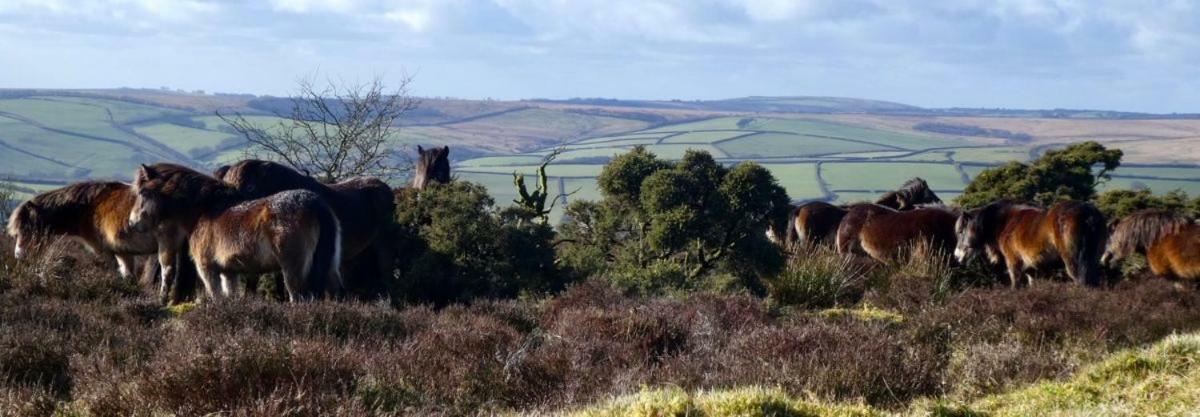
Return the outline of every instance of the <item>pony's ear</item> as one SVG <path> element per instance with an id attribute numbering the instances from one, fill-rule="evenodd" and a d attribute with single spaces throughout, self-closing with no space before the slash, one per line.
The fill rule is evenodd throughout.
<path id="1" fill-rule="evenodd" d="M 157 171 L 153 168 L 142 163 L 137 173 L 136 178 L 138 182 L 147 181 L 154 179 L 158 175 Z"/>
<path id="2" fill-rule="evenodd" d="M 448 158 L 449 148 L 448 146 L 442 146 L 439 150 L 440 154 L 439 158 Z"/>
<path id="3" fill-rule="evenodd" d="M 417 145 L 417 149 L 419 154 L 423 154 L 424 152 L 424 150 L 422 146 L 421 145 Z"/>

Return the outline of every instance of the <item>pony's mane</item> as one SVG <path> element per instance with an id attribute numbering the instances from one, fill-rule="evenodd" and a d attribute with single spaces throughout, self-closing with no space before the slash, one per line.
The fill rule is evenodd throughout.
<path id="1" fill-rule="evenodd" d="M 1115 228 L 1111 234 L 1110 239 L 1114 246 L 1115 252 L 1126 254 L 1134 253 L 1140 248 L 1145 249 L 1167 235 L 1177 232 L 1185 227 L 1194 223 L 1194 219 L 1165 210 L 1153 209 L 1148 209 L 1133 213 L 1119 220 Z"/>
<path id="2" fill-rule="evenodd" d="M 123 188 L 129 188 L 130 184 L 112 181 L 85 181 L 43 193 L 34 197 L 29 201 L 39 206 L 52 209 L 81 204 L 90 204 L 108 192 Z"/>
<path id="3" fill-rule="evenodd" d="M 915 177 L 906 181 L 901 187 L 896 190 L 886 193 L 874 202 L 883 205 L 896 201 L 897 197 L 901 197 L 904 201 L 912 202 L 919 196 L 931 191 L 926 181 L 919 177 Z"/>
<path id="4" fill-rule="evenodd" d="M 51 212 L 55 212 L 66 209 L 76 209 L 80 207 L 92 205 L 98 199 L 110 192 L 122 189 L 128 189 L 131 185 L 113 181 L 85 181 L 36 195 L 31 199 L 21 204 L 11 213 L 7 223 L 7 232 L 11 235 L 16 235 L 22 226 L 22 212 L 27 209 L 31 204 Z"/>
<path id="5" fill-rule="evenodd" d="M 923 203 L 915 206 L 915 209 L 921 209 L 938 210 L 957 215 L 963 211 L 959 208 L 954 206 L 947 205 L 944 203 Z"/>
<path id="6" fill-rule="evenodd" d="M 235 189 L 221 181 L 205 174 L 184 166 L 170 163 L 159 163 L 147 166 L 156 174 L 148 183 L 155 183 L 156 190 L 173 199 L 193 203 L 215 198 L 224 201 L 233 201 L 240 197 Z M 139 178 L 135 181 L 134 188 L 140 188 L 144 186 L 143 179 Z"/>

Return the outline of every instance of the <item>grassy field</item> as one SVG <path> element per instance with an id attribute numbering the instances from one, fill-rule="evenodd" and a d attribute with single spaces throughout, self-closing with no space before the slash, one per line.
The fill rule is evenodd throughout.
<path id="1" fill-rule="evenodd" d="M 824 163 L 822 167 L 822 175 L 832 190 L 872 190 L 878 192 L 889 191 L 895 189 L 909 178 L 918 177 L 924 178 L 934 190 L 957 190 L 966 187 L 954 165 L 933 163 Z"/>
<path id="2" fill-rule="evenodd" d="M 412 119 L 392 139 L 397 146 L 450 145 L 456 169 L 484 180 L 496 194 L 512 195 L 508 174 L 514 171 L 531 172 L 546 154 L 559 146 L 565 149 L 550 170 L 554 177 L 582 177 L 576 185 L 590 187 L 601 163 L 640 144 L 665 159 L 678 159 L 689 149 L 706 150 L 726 165 L 749 159 L 768 163 L 795 200 L 828 198 L 817 179 L 814 163 L 824 161 L 824 185 L 841 199 L 871 199 L 874 192 L 890 189 L 910 176 L 927 177 L 940 191 L 960 191 L 966 184 L 950 162 L 964 162 L 963 171 L 972 176 L 986 167 L 1012 160 L 1027 160 L 1033 147 L 1090 137 L 1128 148 L 1133 162 L 1163 157 L 1163 150 L 1150 144 L 1172 143 L 1169 161 L 1200 164 L 1200 153 L 1192 158 L 1188 139 L 1200 136 L 1200 122 L 1185 120 L 1056 120 L 974 117 L 954 118 L 770 113 L 741 115 L 688 110 L 607 107 L 552 103 L 431 100 L 432 112 Z M 0 101 L 0 175 L 57 181 L 91 178 L 127 178 L 139 162 L 168 161 L 191 164 L 205 170 L 245 157 L 241 148 L 222 148 L 233 135 L 213 111 L 244 112 L 246 100 L 153 91 L 95 92 L 90 96 L 46 94 Z M 1199 192 L 1200 168 L 1150 166 L 1122 167 L 1111 186 L 1150 186 L 1158 193 L 1177 188 Z M 1014 144 L 993 138 L 958 137 L 915 130 L 914 125 L 923 121 L 964 124 L 1033 135 L 1031 143 Z M 264 126 L 273 126 L 281 119 L 253 111 L 248 120 Z M 781 106 L 792 105 L 759 98 L 747 102 Z M 818 99 L 812 102 L 838 105 L 842 101 Z M 183 126 L 182 117 L 203 126 Z M 591 188 L 575 198 L 597 195 Z M 139 102 L 124 101 L 125 96 L 136 97 Z M 865 162 L 860 164 L 838 163 L 849 160 Z"/>

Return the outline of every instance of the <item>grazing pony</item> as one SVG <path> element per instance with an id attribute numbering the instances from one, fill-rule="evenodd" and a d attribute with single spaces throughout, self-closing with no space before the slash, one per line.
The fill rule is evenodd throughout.
<path id="1" fill-rule="evenodd" d="M 115 258 L 121 277 L 133 278 L 134 256 L 156 254 L 160 247 L 153 233 L 132 230 L 128 225 L 127 219 L 137 197 L 129 184 L 117 182 L 88 181 L 74 184 L 40 194 L 18 206 L 8 221 L 6 232 L 16 240 L 14 256 L 18 258 L 42 244 L 41 238 L 56 236 L 67 236 L 80 242 L 93 253 L 108 258 Z"/>
<path id="2" fill-rule="evenodd" d="M 1072 201 L 1059 202 L 1048 210 L 1007 200 L 1000 200 L 978 209 L 962 212 L 954 226 L 959 239 L 954 254 L 961 264 L 982 251 L 992 263 L 1003 262 L 1007 269 L 1011 286 L 1018 287 L 1022 273 L 1031 285 L 1034 272 L 1058 266 L 1060 262 L 1070 277 L 1077 282 L 1090 286 L 1100 285 L 1099 259 L 1106 245 L 1107 231 L 1105 218 L 1095 207 L 1087 203 Z"/>
<path id="3" fill-rule="evenodd" d="M 823 202 L 808 202 L 796 208 L 793 215 L 793 226 L 797 239 L 808 244 L 835 244 L 839 233 L 839 227 L 844 218 L 855 205 L 847 206 L 836 206 Z M 918 177 L 907 181 L 897 190 L 889 192 L 881 197 L 873 204 L 897 210 L 909 210 L 921 204 L 937 204 L 942 202 L 930 188 L 925 180 Z"/>
<path id="4" fill-rule="evenodd" d="M 162 163 L 140 167 L 133 186 L 138 197 L 128 217 L 129 224 L 138 230 L 154 229 L 179 232 L 187 237 L 188 248 L 206 292 L 211 299 L 239 293 L 236 273 L 264 273 L 279 270 L 282 274 L 289 300 L 295 301 L 303 295 L 339 292 L 342 286 L 337 266 L 340 262 L 340 229 L 336 216 L 318 194 L 304 190 L 287 191 L 254 200 L 243 195 L 235 188 L 216 179 L 179 165 Z M 215 284 L 219 277 L 220 290 Z"/>
<path id="5" fill-rule="evenodd" d="M 860 227 L 856 237 L 862 248 L 871 258 L 881 262 L 891 262 L 902 258 L 906 251 L 923 248 L 949 255 L 956 245 L 955 224 L 958 218 L 958 212 L 950 207 L 939 205 L 928 205 L 905 211 L 890 210 L 878 211 L 868 217 Z M 850 220 L 850 215 L 843 222 Z"/>
<path id="6" fill-rule="evenodd" d="M 1101 259 L 1104 265 L 1114 265 L 1133 253 L 1139 253 L 1145 255 L 1152 273 L 1163 278 L 1194 280 L 1200 279 L 1200 228 L 1192 218 L 1163 210 L 1149 209 L 1136 212 L 1116 221 L 1113 226 L 1107 249 Z"/>

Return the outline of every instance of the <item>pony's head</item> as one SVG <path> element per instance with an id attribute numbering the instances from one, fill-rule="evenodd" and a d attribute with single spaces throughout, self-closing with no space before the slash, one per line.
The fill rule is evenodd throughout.
<path id="1" fill-rule="evenodd" d="M 165 185 L 165 176 L 154 167 L 146 165 L 141 165 L 136 174 L 133 186 L 136 197 L 134 205 L 129 214 L 129 226 L 136 231 L 145 231 L 158 224 L 161 220 L 167 201 L 166 197 L 162 190 Z"/>
<path id="2" fill-rule="evenodd" d="M 11 214 L 7 223 L 7 234 L 15 240 L 14 255 L 18 259 L 33 249 L 36 244 L 36 239 L 45 228 L 44 220 L 46 216 L 43 212 L 43 208 L 37 202 L 30 200 L 19 205 Z"/>
<path id="3" fill-rule="evenodd" d="M 1109 237 L 1107 245 L 1100 261 L 1105 266 L 1114 266 L 1125 258 L 1135 253 L 1145 254 L 1147 250 L 1159 240 L 1167 235 L 1175 233 L 1194 222 L 1191 217 L 1180 215 L 1166 210 L 1154 209 L 1145 209 L 1111 221 L 1108 226 L 1109 230 Z"/>
<path id="4" fill-rule="evenodd" d="M 419 190 L 424 189 L 427 184 L 431 182 L 446 183 L 450 181 L 450 164 L 448 159 L 449 147 L 445 146 L 428 149 L 418 146 L 418 154 L 411 187 Z"/>
<path id="5" fill-rule="evenodd" d="M 982 209 L 975 209 L 977 210 L 962 211 L 957 218 L 955 225 L 955 232 L 957 236 L 957 242 L 954 254 L 956 260 L 961 264 L 965 264 L 983 250 L 986 244 L 984 237 L 983 222 L 980 220 Z"/>

